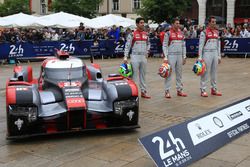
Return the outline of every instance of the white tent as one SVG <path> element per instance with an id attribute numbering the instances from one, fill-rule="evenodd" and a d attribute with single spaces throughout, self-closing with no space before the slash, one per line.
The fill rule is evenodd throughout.
<path id="1" fill-rule="evenodd" d="M 37 18 L 38 17 L 29 15 L 22 13 L 17 13 L 19 14 L 15 14 L 0 18 L 0 26 L 3 27 L 19 27 L 36 26 L 42 26 L 36 23 L 37 19 Z"/>
<path id="2" fill-rule="evenodd" d="M 90 21 L 90 19 L 83 17 L 82 17 L 75 15 L 63 12 L 57 12 L 59 13 L 49 14 L 51 15 L 42 16 L 38 18 L 37 23 L 41 24 L 41 25 L 50 27 L 65 28 L 69 28 L 78 27 L 80 23 L 81 22 L 85 24 L 88 24 Z"/>
<path id="3" fill-rule="evenodd" d="M 113 26 L 113 25 L 126 27 L 135 26 L 135 21 L 131 19 L 122 17 L 121 16 L 117 16 L 112 14 L 108 14 L 108 15 L 103 16 L 91 19 L 91 21 L 87 26 L 94 28 L 98 28 L 109 27 Z"/>
<path id="4" fill-rule="evenodd" d="M 155 29 L 160 25 L 156 23 L 152 23 L 148 25 L 150 26 L 148 27 Z"/>
<path id="5" fill-rule="evenodd" d="M 44 16 L 38 17 L 21 13 L 16 14 L 0 18 L 0 27 L 41 27 L 48 26 L 46 27 L 67 28 L 75 28 L 79 26 L 80 22 L 84 23 L 84 26 L 93 28 L 97 28 L 110 27 L 114 25 L 118 26 L 129 27 L 135 27 L 135 21 L 131 19 L 118 16 L 110 14 L 92 19 L 90 19 L 67 13 L 63 12 L 60 12 L 56 13 Z"/>

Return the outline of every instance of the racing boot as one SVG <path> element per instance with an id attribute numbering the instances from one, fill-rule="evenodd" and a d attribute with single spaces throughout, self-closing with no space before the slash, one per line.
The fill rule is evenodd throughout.
<path id="1" fill-rule="evenodd" d="M 141 92 L 141 97 L 143 98 L 150 99 L 151 97 L 145 92 Z"/>
<path id="2" fill-rule="evenodd" d="M 181 90 L 180 90 L 178 91 L 177 92 L 177 96 L 187 97 L 187 94 L 185 93 Z"/>
<path id="3" fill-rule="evenodd" d="M 222 93 L 218 91 L 216 90 L 218 89 L 211 88 L 211 95 L 220 96 L 222 96 Z"/>
<path id="4" fill-rule="evenodd" d="M 201 96 L 204 97 L 208 97 L 208 95 L 206 91 L 205 90 L 201 90 Z"/>
<path id="5" fill-rule="evenodd" d="M 171 98 L 171 96 L 169 92 L 169 90 L 168 90 L 166 91 L 165 92 L 165 98 Z"/>

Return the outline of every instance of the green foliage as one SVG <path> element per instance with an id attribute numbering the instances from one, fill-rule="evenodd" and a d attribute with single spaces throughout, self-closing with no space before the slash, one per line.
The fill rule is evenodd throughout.
<path id="1" fill-rule="evenodd" d="M 3 4 L 0 4 L 0 16 L 5 16 L 14 14 L 22 12 L 28 14 L 30 14 L 29 5 L 29 0 L 5 0 Z"/>
<path id="2" fill-rule="evenodd" d="M 59 12 L 61 11 L 77 15 L 89 18 L 93 18 L 97 14 L 97 10 L 96 10 L 99 5 L 103 0 L 54 0 L 52 3 L 52 8 L 54 12 Z"/>
<path id="3" fill-rule="evenodd" d="M 147 20 L 151 20 L 155 21 L 159 23 L 164 21 L 168 18 L 173 18 L 179 16 L 181 16 L 183 13 L 187 8 L 187 7 L 191 5 L 191 1 L 189 0 L 142 0 L 142 7 L 139 11 L 138 9 L 138 14 L 145 18 Z"/>

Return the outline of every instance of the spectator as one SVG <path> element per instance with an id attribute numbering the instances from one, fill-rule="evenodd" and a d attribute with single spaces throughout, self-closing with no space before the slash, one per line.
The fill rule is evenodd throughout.
<path id="1" fill-rule="evenodd" d="M 13 44 L 15 44 L 18 40 L 17 41 L 17 36 L 13 28 L 11 28 L 7 35 L 7 41 Z"/>
<path id="2" fill-rule="evenodd" d="M 103 33 L 104 32 L 103 29 L 98 29 L 96 35 L 97 38 L 100 39 L 105 39 L 105 37 Z"/>
<path id="3" fill-rule="evenodd" d="M 149 28 L 149 32 L 148 35 L 150 39 L 155 38 L 157 38 L 156 33 L 158 32 L 155 32 L 153 28 Z"/>
<path id="4" fill-rule="evenodd" d="M 81 21 L 80 24 L 78 28 L 80 30 L 84 30 L 85 28 L 83 23 Z"/>
<path id="5" fill-rule="evenodd" d="M 51 39 L 51 33 L 47 30 L 49 29 L 44 29 L 44 32 L 43 37 L 45 41 L 50 41 Z"/>
<path id="6" fill-rule="evenodd" d="M 204 27 L 201 25 L 199 25 L 199 27 L 197 31 L 197 37 L 199 38 L 200 37 L 200 33 L 204 30 Z"/>
<path id="7" fill-rule="evenodd" d="M 250 26 L 248 26 L 248 33 L 247 38 L 250 38 Z"/>
<path id="8" fill-rule="evenodd" d="M 236 38 L 241 38 L 241 33 L 240 35 L 241 30 L 241 26 L 240 25 L 236 26 L 236 29 L 235 29 L 233 37 Z"/>
<path id="9" fill-rule="evenodd" d="M 195 27 L 193 26 L 190 27 L 189 37 L 187 38 L 197 38 L 197 32 Z"/>
<path id="10" fill-rule="evenodd" d="M 109 39 L 115 39 L 115 41 L 118 41 L 119 39 L 120 34 L 120 30 L 121 29 L 117 28 L 114 24 L 108 34 Z"/>
<path id="11" fill-rule="evenodd" d="M 85 40 L 89 40 L 93 39 L 92 33 L 91 32 L 89 28 L 87 28 L 85 32 Z"/>
<path id="12" fill-rule="evenodd" d="M 52 30 L 51 39 L 51 41 L 58 41 L 59 40 L 59 36 L 57 32 L 54 30 Z"/>
<path id="13" fill-rule="evenodd" d="M 125 39 L 127 39 L 128 35 L 132 33 L 132 30 L 129 28 L 127 28 L 125 32 Z"/>
<path id="14" fill-rule="evenodd" d="M 80 25 L 78 29 L 76 35 L 77 33 L 77 38 L 76 36 L 77 40 L 79 40 L 81 41 L 85 39 L 85 26 L 84 28 L 83 23 L 80 23 Z"/>
<path id="15" fill-rule="evenodd" d="M 225 28 L 223 29 L 222 38 L 231 38 L 232 36 L 232 34 L 227 30 L 229 29 Z"/>
<path id="16" fill-rule="evenodd" d="M 4 43 L 6 40 L 6 38 L 3 32 L 2 31 L 1 29 L 0 31 L 0 43 Z"/>
<path id="17" fill-rule="evenodd" d="M 99 46 L 99 42 L 97 37 L 95 38 L 94 38 L 93 42 L 93 46 L 97 46 L 95 47 Z"/>
<path id="18" fill-rule="evenodd" d="M 247 29 L 247 27 L 248 27 L 246 23 L 243 25 L 242 31 L 241 29 L 240 34 L 240 36 L 243 38 L 247 38 L 248 37 L 248 33 L 249 33 Z"/>
<path id="19" fill-rule="evenodd" d="M 183 31 L 184 38 L 189 38 L 190 34 L 187 28 L 185 27 L 184 26 Z"/>
<path id="20" fill-rule="evenodd" d="M 20 39 L 18 39 L 22 42 L 26 42 L 27 41 L 27 37 L 26 36 L 25 31 L 21 31 L 20 34 Z"/>

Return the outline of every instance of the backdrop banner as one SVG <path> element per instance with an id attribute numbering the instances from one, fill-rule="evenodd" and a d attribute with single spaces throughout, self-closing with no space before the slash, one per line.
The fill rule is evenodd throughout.
<path id="1" fill-rule="evenodd" d="M 98 43 L 94 45 L 93 40 L 87 40 L 83 41 L 52 41 L 30 42 L 22 42 L 13 44 L 9 43 L 0 43 L 0 59 L 31 58 L 36 58 L 50 56 L 54 56 L 54 50 L 57 49 L 64 50 L 70 53 L 72 55 L 83 56 L 95 55 L 93 56 L 101 55 L 105 55 L 109 56 L 114 55 L 123 55 L 124 51 L 125 43 L 126 42 L 122 41 L 115 42 L 115 40 L 99 40 Z M 222 51 L 226 54 L 250 54 L 250 38 L 228 38 L 222 40 Z M 198 50 L 198 46 L 199 40 L 197 39 L 186 39 L 187 54 L 197 54 Z M 151 39 L 150 42 L 151 46 L 150 50 L 151 54 L 158 54 L 162 53 L 162 47 L 159 39 Z"/>

